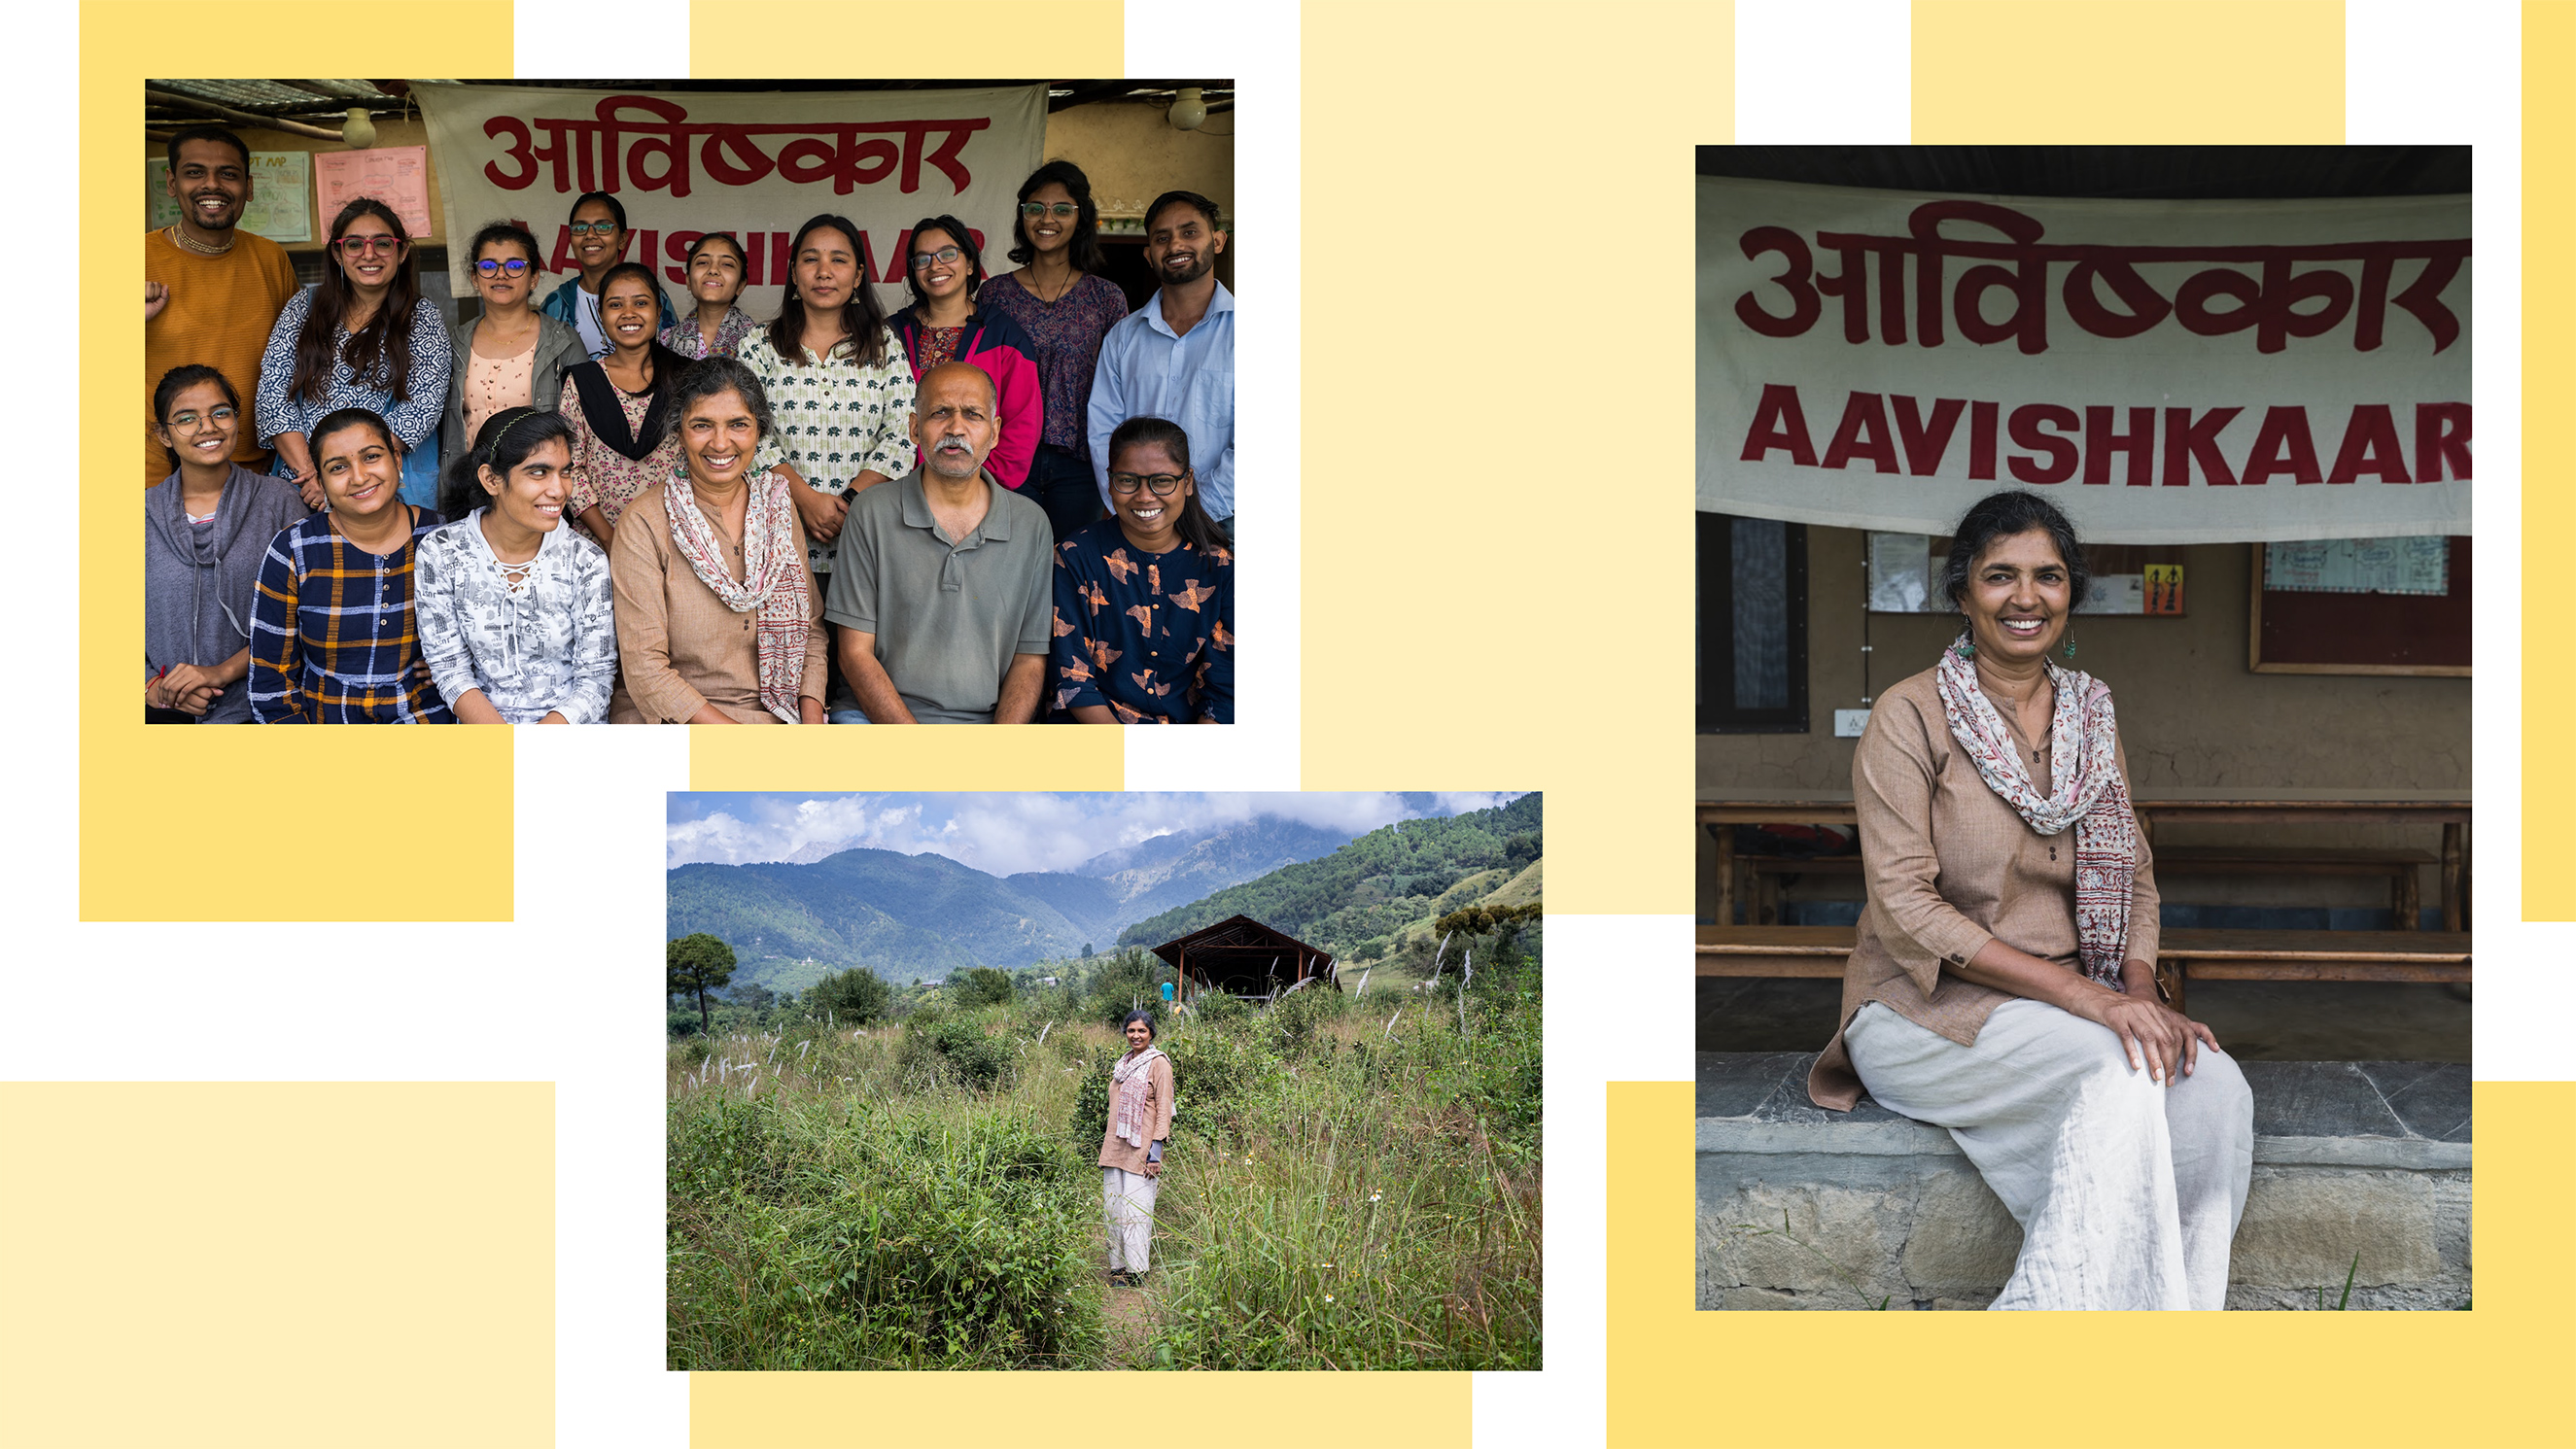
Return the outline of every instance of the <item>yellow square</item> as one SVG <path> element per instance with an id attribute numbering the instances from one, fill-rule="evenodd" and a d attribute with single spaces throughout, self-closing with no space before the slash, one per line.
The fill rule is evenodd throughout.
<path id="1" fill-rule="evenodd" d="M 296 1446 L 548 1445 L 554 1436 L 554 1090 L 551 1083 L 197 1083 L 0 1084 L 0 1159 L 9 1162 L 11 1190 L 0 1194 L 0 1236 L 10 1244 L 10 1311 L 0 1316 L 10 1442 L 70 1449 L 85 1445 Z"/>
<path id="2" fill-rule="evenodd" d="M 2345 123 L 2344 9 L 2340 0 L 1916 0 L 1912 8 L 1914 143 L 2123 144 L 2342 143 Z"/>

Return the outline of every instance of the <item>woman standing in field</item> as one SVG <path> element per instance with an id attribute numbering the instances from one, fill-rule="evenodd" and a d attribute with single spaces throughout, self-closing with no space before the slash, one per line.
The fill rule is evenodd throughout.
<path id="1" fill-rule="evenodd" d="M 1104 1173 L 1104 1201 L 1109 1227 L 1110 1281 L 1117 1286 L 1140 1286 L 1147 1271 L 1153 1208 L 1172 1116 L 1172 1074 L 1169 1059 L 1152 1045 L 1154 1032 L 1152 1015 L 1142 1009 L 1130 1012 L 1121 1024 L 1130 1050 L 1111 1067 L 1110 1111 L 1099 1161 Z"/>

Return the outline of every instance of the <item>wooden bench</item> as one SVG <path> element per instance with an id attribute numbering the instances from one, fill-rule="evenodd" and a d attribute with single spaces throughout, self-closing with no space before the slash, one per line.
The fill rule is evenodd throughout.
<path id="1" fill-rule="evenodd" d="M 2188 795 L 2145 793 L 2132 797 L 2139 820 L 2152 843 L 2161 824 L 2291 825 L 2420 825 L 2440 827 L 2440 901 L 2443 930 L 2455 932 L 2469 929 L 2470 873 L 2469 839 L 2470 803 L 2466 798 L 2428 791 L 2365 792 L 2287 789 L 2223 793 L 2197 790 Z M 1857 817 L 1848 791 L 1746 790 L 1735 798 L 1699 799 L 1696 810 L 1698 822 L 1708 826 L 1854 822 Z M 1713 830 L 1717 861 L 1715 918 L 1731 922 L 1738 883 L 1732 831 Z"/>
<path id="2" fill-rule="evenodd" d="M 2378 931 L 2172 929 L 2161 934 L 2157 968 L 2180 1009 L 2189 980 L 2274 980 L 2463 983 L 2471 980 L 2470 935 L 2465 932 L 2417 932 L 2405 937 Z M 1697 976 L 1840 978 L 1857 932 L 1852 926 L 1772 926 L 1699 926 L 1696 945 Z"/>
<path id="3" fill-rule="evenodd" d="M 2439 863 L 2431 853 L 2413 849 L 2378 849 L 2176 845 L 2154 851 L 2155 872 L 2159 877 L 2188 875 L 2377 876 L 2388 880 L 2394 929 L 2415 931 L 2421 923 L 2420 868 Z M 1739 855 L 1733 859 L 1741 876 L 1733 893 L 1745 901 L 1750 924 L 1770 925 L 1778 922 L 1781 882 L 1785 876 L 1812 875 L 1857 878 L 1862 864 L 1857 855 L 1803 858 Z"/>

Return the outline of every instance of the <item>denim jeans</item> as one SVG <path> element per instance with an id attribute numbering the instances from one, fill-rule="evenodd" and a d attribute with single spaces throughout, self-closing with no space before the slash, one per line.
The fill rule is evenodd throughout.
<path id="1" fill-rule="evenodd" d="M 1087 455 L 1076 451 L 1042 444 L 1037 450 L 1020 494 L 1041 506 L 1048 516 L 1054 540 L 1059 541 L 1102 516 L 1099 487 Z"/>

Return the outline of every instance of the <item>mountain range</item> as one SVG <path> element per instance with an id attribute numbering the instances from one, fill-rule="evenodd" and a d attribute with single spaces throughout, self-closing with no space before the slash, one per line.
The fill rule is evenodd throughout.
<path id="1" fill-rule="evenodd" d="M 1242 823 L 1172 833 L 1096 855 L 1069 870 L 994 876 L 939 855 L 850 848 L 813 859 L 743 865 L 689 864 L 668 872 L 669 936 L 710 933 L 732 945 L 739 962 L 734 980 L 797 991 L 832 971 L 863 962 L 893 982 L 938 977 L 971 966 L 1018 967 L 1077 955 L 1088 945 L 1106 951 L 1128 925 L 1199 900 L 1220 889 L 1327 855 L 1351 839 L 1350 833 L 1265 815 Z"/>

